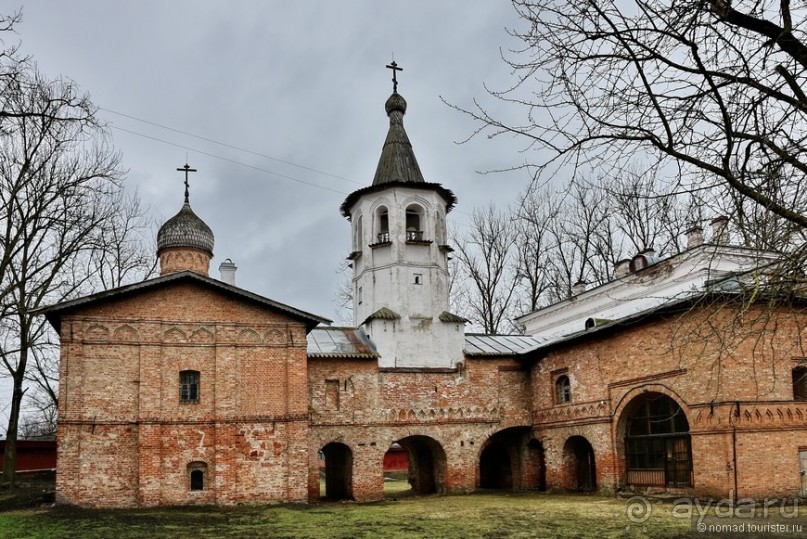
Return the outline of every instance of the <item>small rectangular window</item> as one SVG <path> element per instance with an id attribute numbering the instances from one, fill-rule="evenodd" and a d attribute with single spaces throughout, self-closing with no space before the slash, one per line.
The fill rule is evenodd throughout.
<path id="1" fill-rule="evenodd" d="M 560 375 L 555 382 L 555 394 L 556 404 L 565 404 L 571 402 L 571 390 L 569 377 L 565 375 Z"/>
<path id="2" fill-rule="evenodd" d="M 796 401 L 807 401 L 807 367 L 803 366 L 799 366 L 792 370 L 792 376 L 793 398 Z"/>
<path id="3" fill-rule="evenodd" d="M 188 370 L 180 372 L 180 403 L 199 403 L 199 389 L 200 375 L 199 371 Z"/>
<path id="4" fill-rule="evenodd" d="M 422 274 L 416 273 L 414 275 L 414 284 L 417 285 L 421 285 L 423 281 L 422 278 Z"/>

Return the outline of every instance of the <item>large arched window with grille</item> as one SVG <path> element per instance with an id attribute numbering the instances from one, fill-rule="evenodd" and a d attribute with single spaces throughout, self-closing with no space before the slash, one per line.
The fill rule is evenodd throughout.
<path id="1" fill-rule="evenodd" d="M 692 487 L 692 467 L 691 446 L 688 421 L 681 407 L 671 397 L 658 393 L 648 393 L 636 398 L 626 409 L 627 416 L 626 427 L 625 448 L 627 475 L 627 484 L 637 486 Z"/>

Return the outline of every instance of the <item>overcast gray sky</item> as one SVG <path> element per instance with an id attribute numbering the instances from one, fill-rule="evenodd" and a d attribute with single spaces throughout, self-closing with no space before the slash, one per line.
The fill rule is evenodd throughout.
<path id="1" fill-rule="evenodd" d="M 32 56 L 47 76 L 72 78 L 98 105 L 128 170 L 128 188 L 136 189 L 155 219 L 164 220 L 178 211 L 182 201 L 182 175 L 174 170 L 186 161 L 199 171 L 191 176 L 191 206 L 213 229 L 216 241 L 211 273 L 217 277 L 219 262 L 229 257 L 238 265 L 237 284 L 259 294 L 329 318 L 337 319 L 334 297 L 340 263 L 349 252 L 350 226 L 337 210 L 347 194 L 371 183 L 388 125 L 383 104 L 391 92 L 391 72 L 384 67 L 393 57 L 404 70 L 399 75 L 399 91 L 410 105 L 404 122 L 426 180 L 443 184 L 458 194 L 459 206 L 450 216 L 453 226 L 463 228 L 474 208 L 492 201 L 508 205 L 530 181 L 525 172 L 481 176 L 477 171 L 505 168 L 524 160 L 521 140 L 480 138 L 459 146 L 475 125 L 439 99 L 470 107 L 475 97 L 498 108 L 482 87 L 505 88 L 512 79 L 499 50 L 520 46 L 505 30 L 524 24 L 505 0 L 307 1 L 185 1 L 141 0 L 134 2 L 37 0 L 20 3 L 24 18 L 16 29 L 22 52 Z M 279 160 L 292 162 L 326 174 L 284 164 Z M 218 145 L 177 131 L 225 143 Z"/>

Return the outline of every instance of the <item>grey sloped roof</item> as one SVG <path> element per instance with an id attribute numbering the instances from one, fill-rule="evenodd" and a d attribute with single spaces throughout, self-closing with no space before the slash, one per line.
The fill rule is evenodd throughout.
<path id="1" fill-rule="evenodd" d="M 186 200 L 179 212 L 160 227 L 157 237 L 157 247 L 158 253 L 166 248 L 177 247 L 191 247 L 206 251 L 212 255 L 214 243 L 214 235 L 209 226 L 195 214 Z"/>
<path id="2" fill-rule="evenodd" d="M 496 335 L 466 334 L 465 341 L 464 351 L 467 356 L 506 356 L 519 355 L 525 352 L 535 349 L 540 342 L 530 336 L 512 335 Z"/>
<path id="3" fill-rule="evenodd" d="M 416 159 L 414 152 L 403 125 L 403 117 L 406 111 L 406 100 L 395 91 L 386 102 L 385 107 L 390 123 L 388 133 L 384 143 L 372 185 L 377 185 L 389 182 L 423 183 L 424 179 Z"/>
<path id="4" fill-rule="evenodd" d="M 375 346 L 365 332 L 359 328 L 333 327 L 321 327 L 313 329 L 307 336 L 307 353 L 310 358 L 374 358 L 380 357 Z"/>
<path id="5" fill-rule="evenodd" d="M 458 315 L 451 313 L 447 311 L 443 311 L 439 316 L 439 320 L 443 322 L 450 323 L 466 323 L 470 321 Z"/>
<path id="6" fill-rule="evenodd" d="M 186 270 L 128 285 L 38 309 L 34 314 L 44 314 L 50 323 L 59 331 L 61 316 L 77 308 L 88 306 L 94 303 L 129 296 L 175 282 L 186 281 L 196 282 L 239 298 L 253 302 L 265 307 L 288 314 L 303 321 L 309 330 L 321 323 L 332 323 L 329 319 L 306 312 L 237 287 L 195 272 Z"/>
<path id="7" fill-rule="evenodd" d="M 362 325 L 373 319 L 394 320 L 398 320 L 402 317 L 397 313 L 386 307 L 381 307 L 381 308 L 369 315 L 361 324 Z"/>

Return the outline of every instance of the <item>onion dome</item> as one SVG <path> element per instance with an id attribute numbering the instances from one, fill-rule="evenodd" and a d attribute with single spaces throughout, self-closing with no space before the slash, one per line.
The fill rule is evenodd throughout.
<path id="1" fill-rule="evenodd" d="M 157 240 L 157 250 L 158 254 L 163 250 L 169 248 L 193 248 L 202 250 L 212 255 L 214 243 L 214 234 L 208 225 L 194 213 L 187 199 L 177 214 L 165 222 L 158 231 Z"/>
<path id="2" fill-rule="evenodd" d="M 406 112 L 407 104 L 405 99 L 394 90 L 392 94 L 385 103 L 385 109 L 390 121 L 390 127 L 382 151 L 373 181 L 373 185 L 378 185 L 393 182 L 423 183 L 424 179 L 418 164 L 412 147 L 403 125 L 403 116 Z"/>

